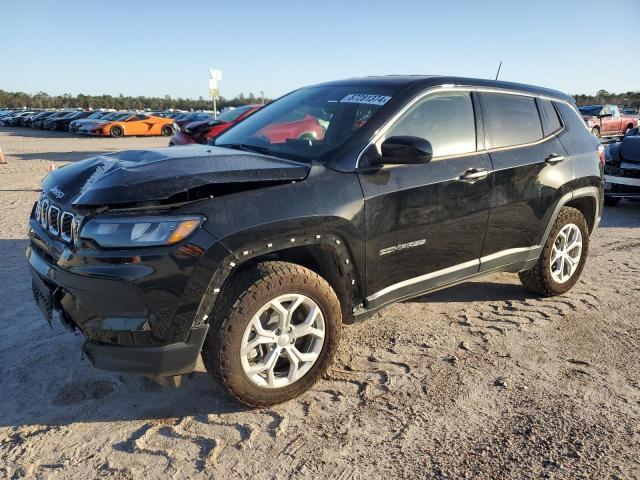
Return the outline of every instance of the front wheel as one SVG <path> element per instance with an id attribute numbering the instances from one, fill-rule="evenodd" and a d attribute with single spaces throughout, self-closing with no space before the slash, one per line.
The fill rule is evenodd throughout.
<path id="1" fill-rule="evenodd" d="M 553 296 L 565 293 L 572 288 L 579 278 L 584 267 L 588 251 L 589 241 L 588 229 L 585 218 L 579 210 L 571 207 L 563 207 L 556 220 L 536 265 L 530 269 L 519 273 L 519 277 L 522 283 L 527 289 L 544 296 Z"/>
<path id="2" fill-rule="evenodd" d="M 597 138 L 599 138 L 600 134 L 599 129 L 597 127 L 593 127 L 591 130 L 592 135 L 593 135 Z"/>
<path id="3" fill-rule="evenodd" d="M 323 375 L 333 360 L 341 334 L 341 308 L 335 292 L 325 280 L 313 271 L 293 263 L 268 261 L 236 273 L 225 288 L 212 317 L 208 336 L 203 347 L 202 356 L 207 369 L 229 395 L 240 402 L 253 407 L 263 407 L 287 401 L 304 393 Z"/>
<path id="4" fill-rule="evenodd" d="M 122 137 L 124 133 L 123 128 L 119 126 L 112 126 L 110 130 L 110 136 L 115 138 L 120 137 Z"/>

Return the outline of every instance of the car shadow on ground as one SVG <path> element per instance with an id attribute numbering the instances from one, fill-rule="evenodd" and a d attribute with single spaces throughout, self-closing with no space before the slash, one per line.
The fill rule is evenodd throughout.
<path id="1" fill-rule="evenodd" d="M 411 303 L 425 303 L 472 302 L 518 300 L 522 301 L 532 297 L 532 293 L 526 290 L 518 283 L 503 283 L 479 281 L 471 281 L 463 283 L 405 301 Z"/>
<path id="2" fill-rule="evenodd" d="M 51 130 L 44 130 L 35 128 L 21 127 L 14 127 L 0 126 L 0 132 L 10 136 L 28 137 L 48 139 L 58 137 L 73 137 L 78 135 L 67 132 Z"/>

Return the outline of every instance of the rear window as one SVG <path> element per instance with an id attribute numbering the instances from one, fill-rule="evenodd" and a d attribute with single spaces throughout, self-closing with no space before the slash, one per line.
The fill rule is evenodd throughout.
<path id="1" fill-rule="evenodd" d="M 549 135 L 559 130 L 562 126 L 560 119 L 556 110 L 551 101 L 538 99 L 540 110 L 541 115 L 544 120 L 543 124 L 543 128 L 545 136 Z"/>
<path id="2" fill-rule="evenodd" d="M 508 146 L 512 146 L 534 142 L 541 139 L 543 135 L 542 127 L 539 114 L 533 97 L 518 95 L 494 93 L 483 94 L 487 111 L 485 126 L 487 134 L 487 148 L 498 148 Z"/>

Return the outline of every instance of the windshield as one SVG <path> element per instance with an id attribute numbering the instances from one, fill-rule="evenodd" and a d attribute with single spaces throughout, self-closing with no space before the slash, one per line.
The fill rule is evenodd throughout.
<path id="1" fill-rule="evenodd" d="M 86 117 L 89 119 L 96 119 L 101 118 L 106 115 L 105 114 L 104 112 L 96 112 Z"/>
<path id="2" fill-rule="evenodd" d="M 580 111 L 582 115 L 594 116 L 598 116 L 602 110 L 602 106 L 586 106 L 584 107 L 579 107 L 579 111 Z"/>
<path id="3" fill-rule="evenodd" d="M 374 86 L 333 85 L 300 89 L 262 108 L 212 141 L 215 145 L 257 151 L 287 158 L 307 160 L 325 155 L 341 146 L 348 140 L 374 116 L 391 98 L 392 93 L 387 88 Z"/>

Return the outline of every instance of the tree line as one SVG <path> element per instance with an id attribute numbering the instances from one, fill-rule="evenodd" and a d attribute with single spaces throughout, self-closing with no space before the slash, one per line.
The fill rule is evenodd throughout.
<path id="1" fill-rule="evenodd" d="M 81 108 L 85 109 L 105 108 L 121 110 L 132 109 L 149 109 L 158 111 L 171 109 L 188 110 L 211 110 L 213 106 L 212 100 L 201 97 L 197 99 L 181 98 L 173 98 L 167 94 L 163 97 L 125 96 L 121 94 L 117 96 L 105 95 L 89 95 L 79 94 L 75 96 L 70 94 L 56 95 L 50 95 L 43 91 L 32 94 L 21 92 L 11 92 L 0 90 L 0 107 L 9 108 L 35 108 L 42 109 L 65 108 Z M 271 99 L 255 96 L 252 92 L 247 95 L 242 94 L 230 99 L 220 97 L 217 101 L 217 108 L 235 107 L 241 105 L 267 103 Z"/>
<path id="2" fill-rule="evenodd" d="M 594 95 L 576 94 L 574 97 L 578 106 L 596 104 L 613 104 L 621 106 L 635 107 L 636 108 L 640 107 L 640 91 L 621 93 L 611 93 L 606 90 L 600 90 Z"/>
<path id="3" fill-rule="evenodd" d="M 163 110 L 173 109 L 186 110 L 212 110 L 212 100 L 201 97 L 197 99 L 181 98 L 173 98 L 167 94 L 163 97 L 125 96 L 121 94 L 117 96 L 105 95 L 89 95 L 79 94 L 75 96 L 70 94 L 56 95 L 49 95 L 45 92 L 39 92 L 32 94 L 21 92 L 9 92 L 0 90 L 0 107 L 13 108 L 85 108 L 140 109 Z M 640 107 L 640 91 L 621 93 L 611 93 L 605 90 L 600 90 L 594 95 L 576 94 L 574 97 L 578 105 L 598 104 L 607 103 L 636 107 Z M 230 99 L 220 97 L 217 104 L 219 109 L 249 104 L 268 103 L 270 99 L 262 97 L 250 93 L 246 95 L 242 94 Z"/>

